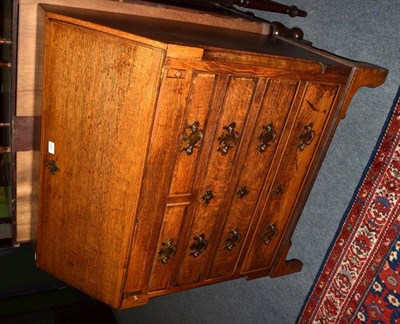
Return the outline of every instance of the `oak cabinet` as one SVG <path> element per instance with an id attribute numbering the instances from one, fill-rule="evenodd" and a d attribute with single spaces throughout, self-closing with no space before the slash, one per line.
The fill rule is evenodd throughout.
<path id="1" fill-rule="evenodd" d="M 242 277 L 278 276 L 299 271 L 303 265 L 297 260 L 286 261 L 290 239 L 312 184 L 339 120 L 343 117 L 353 93 L 362 85 L 376 86 L 384 81 L 387 71 L 377 67 L 351 62 L 287 39 L 156 19 L 53 8 L 46 14 L 41 147 L 41 163 L 37 265 L 60 279 L 117 308 L 122 308 L 143 304 L 151 297 L 220 281 Z"/>

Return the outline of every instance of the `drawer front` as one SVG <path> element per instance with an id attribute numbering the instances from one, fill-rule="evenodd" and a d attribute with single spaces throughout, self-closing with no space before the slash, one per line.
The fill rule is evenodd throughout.
<path id="1" fill-rule="evenodd" d="M 328 85 L 309 83 L 307 86 L 304 98 L 300 107 L 299 114 L 289 139 L 288 145 L 282 159 L 279 169 L 271 187 L 268 198 L 254 236 L 253 235 L 252 240 L 242 271 L 242 273 L 265 269 L 271 266 L 276 251 L 287 224 L 290 215 L 300 189 L 315 152 L 322 131 L 330 111 L 335 101 L 339 88 L 337 85 Z"/>
<path id="2" fill-rule="evenodd" d="M 180 151 L 177 158 L 169 192 L 169 196 L 182 195 L 186 195 L 191 193 L 194 180 L 200 162 L 199 159 L 204 159 L 201 154 L 204 142 L 214 136 L 215 127 L 209 123 L 209 113 L 213 103 L 213 98 L 216 84 L 218 80 L 218 76 L 206 73 L 194 72 L 190 87 L 184 125 L 183 123 L 182 127 L 180 140 L 177 151 Z"/>
<path id="3" fill-rule="evenodd" d="M 233 169 L 245 127 L 249 111 L 257 84 L 257 79 L 253 78 L 231 76 L 228 82 L 222 109 L 215 136 L 212 144 L 209 158 L 202 184 L 195 200 L 196 205 L 193 209 L 193 222 L 190 228 L 184 248 L 183 257 L 176 280 L 176 285 L 184 285 L 199 281 L 208 257 L 211 246 L 217 243 L 215 238 L 211 237 L 214 226 L 220 217 L 220 210 L 225 202 L 225 191 L 229 185 Z"/>
<path id="4" fill-rule="evenodd" d="M 186 108 L 184 121 L 180 128 L 180 135 L 177 144 L 174 148 L 176 152 L 176 160 L 168 196 L 166 208 L 164 215 L 156 250 L 154 250 L 154 257 L 151 276 L 150 280 L 149 291 L 154 291 L 167 289 L 175 270 L 179 263 L 179 250 L 185 242 L 181 242 L 182 236 L 184 236 L 183 225 L 187 216 L 188 206 L 192 200 L 192 188 L 199 169 L 200 160 L 206 158 L 208 150 L 203 150 L 204 145 L 211 143 L 216 127 L 210 124 L 210 111 L 214 101 L 214 97 L 215 87 L 218 80 L 218 76 L 206 73 L 194 72 L 191 81 Z"/>
<path id="5" fill-rule="evenodd" d="M 174 263 L 177 261 L 175 257 L 180 239 L 180 233 L 184 218 L 187 208 L 187 204 L 179 204 L 175 205 L 167 205 L 163 220 L 162 226 L 153 263 L 150 283 L 149 287 L 149 291 L 154 291 L 167 289 L 172 274 L 174 269 Z"/>
<path id="6" fill-rule="evenodd" d="M 125 296 L 136 296 L 147 292 L 151 272 L 155 254 L 159 248 L 158 240 L 163 221 L 163 216 L 166 211 L 167 199 L 172 174 L 176 157 L 178 153 L 177 148 L 184 119 L 191 78 L 191 71 L 165 69 L 160 89 L 146 161 L 146 167 L 142 182 L 139 206 L 136 212 L 135 228 L 125 285 Z M 168 233 L 166 240 L 170 238 L 172 234 Z M 167 210 L 167 214 L 173 213 Z"/>
<path id="7" fill-rule="evenodd" d="M 211 269 L 209 274 L 209 278 L 232 274 L 233 273 L 249 227 L 252 218 L 264 184 L 269 172 L 271 163 L 281 138 L 282 132 L 286 123 L 288 113 L 292 105 L 298 86 L 298 82 L 278 80 L 270 80 L 267 87 L 264 97 L 245 157 L 245 159 L 236 188 L 227 216 L 224 228 L 220 237 L 218 245 Z"/>

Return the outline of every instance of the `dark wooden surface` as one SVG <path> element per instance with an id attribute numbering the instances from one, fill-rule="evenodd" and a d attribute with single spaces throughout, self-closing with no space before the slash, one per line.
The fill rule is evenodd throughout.
<path id="1" fill-rule="evenodd" d="M 169 39 L 183 39 L 176 35 L 163 36 L 144 20 L 138 25 L 116 29 L 94 24 L 94 13 L 90 13 L 88 22 L 51 13 L 47 22 L 42 137 L 38 266 L 114 307 L 129 307 L 145 303 L 152 297 L 239 277 L 279 276 L 299 271 L 302 265 L 299 260 L 287 261 L 290 238 L 330 140 L 342 113 L 357 88 L 362 85 L 376 86 L 384 80 L 385 70 L 371 66 L 359 65 L 283 40 L 285 55 L 279 56 L 215 47 L 190 47 L 190 42 L 169 44 Z M 191 155 L 182 149 L 182 138 L 188 126 L 197 122 L 204 136 Z M 225 155 L 221 151 L 221 139 L 233 121 L 238 138 Z M 261 153 L 259 138 L 264 126 L 272 123 L 275 134 L 275 140 Z M 226 249 L 226 242 L 235 228 L 242 237 L 231 250 Z M 61 169 L 53 176 L 44 165 L 53 158 Z M 194 256 L 196 237 L 202 237 L 208 243 Z M 296 58 L 288 48 L 300 48 L 307 56 L 306 60 Z M 161 257 L 167 242 L 173 245 L 173 251 L 165 261 Z M 48 140 L 56 142 L 56 155 L 48 154 L 47 147 Z M 202 198 L 207 191 L 212 191 L 214 196 L 207 205 Z M 152 33 L 152 40 L 142 34 L 128 34 L 126 30 Z M 240 199 L 237 192 L 245 186 L 249 193 Z M 306 126 L 311 124 L 313 135 L 307 139 Z M 129 26 L 125 16 L 120 24 Z M 206 43 L 209 34 L 200 34 Z M 329 66 L 320 65 L 328 62 L 337 62 Z M 218 38 L 226 35 L 217 31 Z M 271 238 L 265 245 L 266 235 Z"/>
<path id="2" fill-rule="evenodd" d="M 245 51 L 253 53 L 274 55 L 318 62 L 330 66 L 341 66 L 342 64 L 294 45 L 282 41 L 276 38 L 254 33 L 204 26 L 161 19 L 142 17 L 134 17 L 127 15 L 111 13 L 99 12 L 88 10 L 49 6 L 44 6 L 49 10 L 90 22 L 134 34 L 151 39 L 161 41 L 167 43 L 206 48 L 221 48 L 233 50 Z"/>

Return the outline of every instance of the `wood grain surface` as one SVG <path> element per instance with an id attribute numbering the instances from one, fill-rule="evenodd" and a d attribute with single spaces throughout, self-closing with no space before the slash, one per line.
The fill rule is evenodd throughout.
<path id="1" fill-rule="evenodd" d="M 244 35 L 238 32 L 216 30 L 210 37 L 210 27 L 191 26 L 177 35 L 165 31 L 178 31 L 179 23 L 160 21 L 159 16 L 143 17 L 130 24 L 127 16 L 54 8 L 59 13 L 49 13 L 46 22 L 43 113 L 41 146 L 38 235 L 38 265 L 55 276 L 114 307 L 120 308 L 141 305 L 153 297 L 239 277 L 278 276 L 300 271 L 301 261 L 286 261 L 291 236 L 335 129 L 353 94 L 360 85 L 375 86 L 385 78 L 385 70 L 366 65 L 357 65 L 313 49 L 277 38 L 269 40 L 275 44 L 267 50 L 257 50 L 257 44 L 231 42 L 227 39 L 216 42 L 217 37 L 237 34 L 237 40 Z M 21 199 L 32 197 L 29 185 L 34 183 L 34 174 L 20 169 Z M 191 151 L 186 146 L 192 130 L 200 140 Z M 234 230 L 241 235 L 231 250 L 226 247 Z M 208 242 L 206 247 L 195 254 L 199 236 Z M 229 134 L 238 138 L 224 151 L 223 147 Z M 269 139 L 264 149 L 259 148 L 264 135 Z M 214 196 L 207 202 L 206 195 L 210 190 Z M 26 203 L 27 208 L 24 212 L 28 215 L 32 207 Z M 32 163 L 32 157 L 26 155 L 26 163 Z M 264 36 L 252 34 L 250 40 Z M 191 30 L 197 30 L 199 34 L 189 35 Z"/>
<path id="2" fill-rule="evenodd" d="M 46 59 L 44 79 L 45 87 L 44 91 L 41 152 L 41 188 L 39 198 L 39 217 L 37 261 L 38 266 L 114 307 L 119 307 L 128 251 L 133 224 L 133 215 L 137 207 L 146 153 L 147 142 L 154 114 L 163 57 L 163 51 L 103 33 L 49 19 L 46 26 Z M 45 166 L 52 159 L 59 168 L 59 172 L 53 175 Z M 46 150 L 50 141 L 54 143 L 54 154 Z"/>

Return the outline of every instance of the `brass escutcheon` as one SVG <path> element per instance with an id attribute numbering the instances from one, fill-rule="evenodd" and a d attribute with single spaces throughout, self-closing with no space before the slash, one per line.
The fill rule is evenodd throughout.
<path id="1" fill-rule="evenodd" d="M 245 186 L 241 186 L 237 192 L 236 193 L 237 197 L 240 199 L 242 199 L 250 193 L 250 190 Z"/>
<path id="2" fill-rule="evenodd" d="M 181 151 L 185 151 L 187 155 L 189 155 L 193 154 L 194 148 L 198 148 L 201 146 L 203 138 L 203 132 L 200 128 L 200 122 L 196 121 L 192 123 L 192 124 L 185 127 L 184 130 L 181 140 Z"/>
<path id="3" fill-rule="evenodd" d="M 263 242 L 266 246 L 267 245 L 277 236 L 278 232 L 278 230 L 275 223 L 272 224 L 268 226 L 266 231 L 263 236 Z"/>
<path id="4" fill-rule="evenodd" d="M 235 228 L 229 232 L 229 236 L 225 241 L 225 245 L 224 249 L 227 249 L 228 251 L 232 251 L 234 247 L 238 245 L 240 242 L 242 237 L 240 233 L 239 232 L 238 228 Z"/>
<path id="5" fill-rule="evenodd" d="M 201 198 L 204 204 L 208 205 L 213 198 L 215 198 L 215 195 L 212 190 L 207 190 L 203 196 Z"/>
<path id="6" fill-rule="evenodd" d="M 234 148 L 239 141 L 239 134 L 235 129 L 236 125 L 234 121 L 227 126 L 223 127 L 224 132 L 223 133 L 218 139 L 219 145 L 219 149 L 218 147 L 217 151 L 221 152 L 222 155 L 226 155 L 229 151 L 230 149 Z"/>
<path id="7" fill-rule="evenodd" d="M 58 173 L 60 170 L 61 169 L 57 166 L 56 161 L 51 159 L 52 160 L 47 161 L 45 164 L 46 168 L 47 167 L 50 172 L 50 174 L 54 175 Z"/>
<path id="8" fill-rule="evenodd" d="M 299 136 L 300 143 L 298 147 L 299 150 L 302 151 L 304 150 L 306 146 L 311 144 L 314 139 L 315 135 L 315 131 L 312 129 L 313 125 L 313 123 L 309 123 L 308 125 L 304 126 L 304 130 L 303 134 Z"/>
<path id="9" fill-rule="evenodd" d="M 263 130 L 261 134 L 257 138 L 259 142 L 258 148 L 261 153 L 265 152 L 266 149 L 273 144 L 276 138 L 276 132 L 274 128 L 273 124 L 272 122 L 268 124 L 263 126 Z"/>
<path id="10" fill-rule="evenodd" d="M 284 189 L 285 191 L 285 186 L 281 184 L 282 185 L 278 185 L 273 191 L 272 189 L 272 196 L 274 197 L 282 193 L 283 193 Z"/>
<path id="11" fill-rule="evenodd" d="M 157 254 L 159 255 L 162 263 L 165 264 L 167 263 L 169 259 L 173 257 L 175 254 L 177 249 L 176 246 L 173 245 L 174 241 L 173 239 L 170 239 L 166 241 L 161 243 L 161 248 L 158 252 Z"/>
<path id="12" fill-rule="evenodd" d="M 191 245 L 190 248 L 193 252 L 189 254 L 195 258 L 197 257 L 208 248 L 208 242 L 209 241 L 205 240 L 205 234 L 203 233 L 196 237 L 194 237 L 194 239 L 196 242 Z"/>

